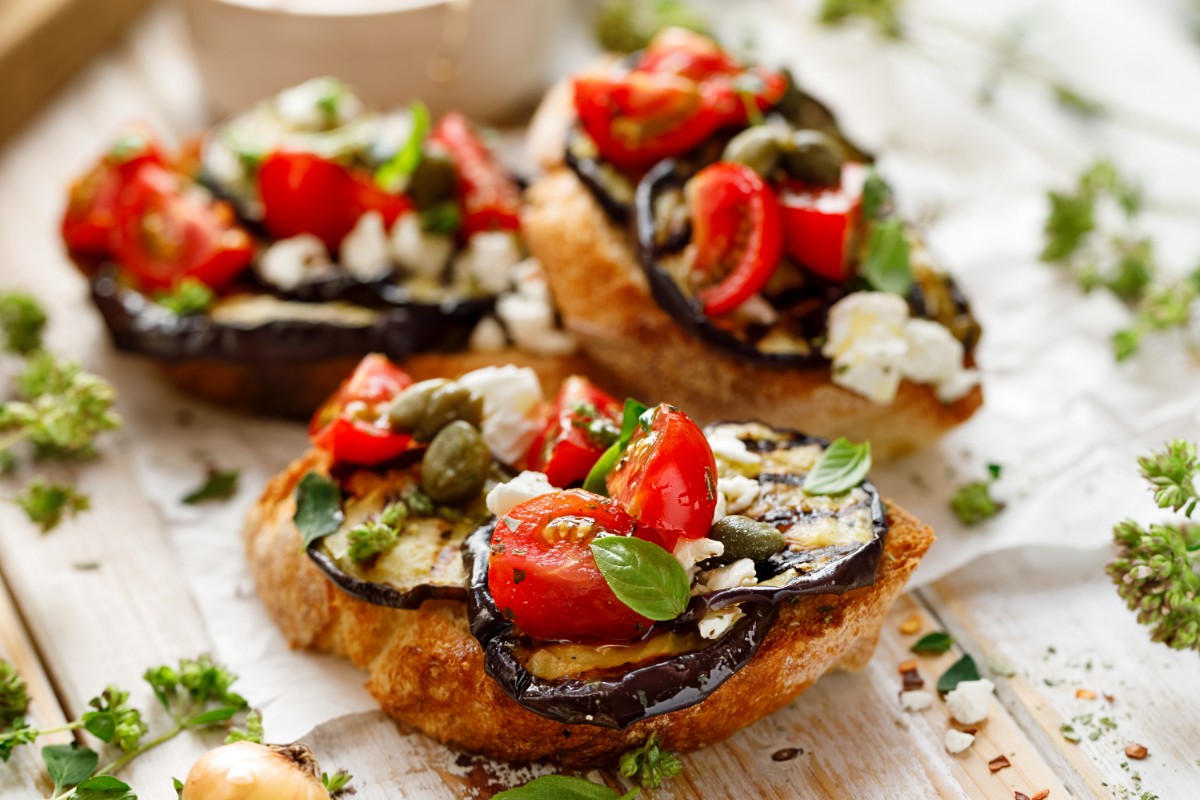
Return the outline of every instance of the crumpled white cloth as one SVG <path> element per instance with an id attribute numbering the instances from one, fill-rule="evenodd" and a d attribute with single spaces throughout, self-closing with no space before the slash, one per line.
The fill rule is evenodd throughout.
<path id="1" fill-rule="evenodd" d="M 849 132 L 877 152 L 907 216 L 923 221 L 929 244 L 971 299 L 986 332 L 978 352 L 987 402 L 975 418 L 926 451 L 874 471 L 883 493 L 934 526 L 940 537 L 916 576 L 916 583 L 931 581 L 964 563 L 1005 548 L 1042 546 L 1098 548 L 1110 541 L 1112 524 L 1125 517 L 1153 518 L 1153 505 L 1136 471 L 1135 458 L 1174 436 L 1195 436 L 1200 415 L 1200 369 L 1175 341 L 1150 342 L 1142 354 L 1122 366 L 1113 360 L 1107 337 L 1126 321 L 1122 307 L 1101 292 L 1086 298 L 1063 276 L 1037 261 L 1047 186 L 1067 186 L 1096 153 L 1108 152 L 1147 181 L 1148 196 L 1186 196 L 1200 170 L 1200 157 L 1112 126 L 1093 131 L 1067 118 L 1043 95 L 1028 87 L 1002 88 L 997 107 L 984 113 L 973 98 L 987 63 L 930 48 L 958 69 L 881 42 L 862 31 L 829 33 L 810 23 L 816 3 L 722 3 L 731 42 L 752 30 L 762 61 L 790 63 L 804 85 L 836 109 Z M 147 496 L 156 499 L 220 658 L 241 675 L 240 689 L 265 712 L 268 738 L 287 742 L 336 717 L 376 708 L 362 686 L 363 675 L 339 660 L 289 650 L 255 596 L 244 562 L 239 531 L 245 512 L 267 480 L 307 446 L 302 426 L 249 419 L 185 400 L 150 378 L 146 363 L 113 358 L 116 384 L 145 388 L 122 393 L 138 477 Z M 1031 47 L 1102 100 L 1117 99 L 1200 125 L 1200 61 L 1184 31 L 1156 6 L 1063 0 L 1037 6 Z M 1004 466 L 996 491 L 1009 505 L 1002 515 L 974 529 L 964 529 L 947 510 L 947 500 L 960 483 L 983 477 L 989 461 Z M 998 29 L 1018 13 L 1004 0 L 957 4 L 947 0 L 914 0 L 901 7 L 918 17 L 954 18 L 973 29 Z M 1164 261 L 1181 269 L 1193 266 L 1200 244 L 1194 219 L 1152 217 Z M 242 468 L 241 490 L 232 501 L 192 507 L 177 500 L 202 480 L 205 457 L 223 468 Z M 190 423 L 180 426 L 180 408 L 186 408 Z"/>

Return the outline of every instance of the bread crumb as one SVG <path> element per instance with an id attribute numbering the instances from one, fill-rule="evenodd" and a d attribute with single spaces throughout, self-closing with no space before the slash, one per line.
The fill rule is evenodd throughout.
<path id="1" fill-rule="evenodd" d="M 1148 756 L 1149 752 L 1147 747 L 1139 743 L 1132 743 L 1125 748 L 1125 753 L 1128 757 L 1136 760 L 1140 760 L 1144 759 Z"/>
<path id="2" fill-rule="evenodd" d="M 1097 695 L 1094 691 L 1082 688 L 1076 690 L 1075 696 L 1077 699 L 1092 700 L 1096 699 Z"/>
<path id="3" fill-rule="evenodd" d="M 932 707 L 933 697 L 929 692 L 917 690 L 911 690 L 909 691 L 902 691 L 899 696 L 901 707 L 907 711 L 921 711 Z"/>
<path id="4" fill-rule="evenodd" d="M 948 753 L 955 754 L 961 753 L 970 747 L 975 740 L 975 736 L 952 728 L 946 731 L 944 739 L 944 746 Z"/>
<path id="5" fill-rule="evenodd" d="M 920 615 L 916 613 L 911 613 L 899 626 L 899 633 L 908 635 L 915 634 L 920 630 L 922 621 Z"/>

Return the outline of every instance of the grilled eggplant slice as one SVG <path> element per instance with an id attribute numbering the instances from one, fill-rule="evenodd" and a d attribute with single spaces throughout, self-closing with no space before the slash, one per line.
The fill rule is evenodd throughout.
<path id="1" fill-rule="evenodd" d="M 349 530 L 380 515 L 390 504 L 406 502 L 418 485 L 420 472 L 418 464 L 381 473 L 366 469 L 356 472 L 344 481 L 348 496 L 343 505 L 345 519 L 339 530 L 310 544 L 307 551 L 309 557 L 338 587 L 355 597 L 373 604 L 403 609 L 416 609 L 427 599 L 465 600 L 467 596 L 467 578 L 461 555 L 463 541 L 489 517 L 482 494 L 461 508 L 448 509 L 420 508 L 418 503 L 408 502 L 406 519 L 399 525 L 400 537 L 392 548 L 372 559 L 359 562 L 350 557 Z"/>
<path id="2" fill-rule="evenodd" d="M 748 607 L 743 617 L 715 641 L 699 637 L 694 623 L 682 630 L 656 626 L 647 638 L 632 645 L 603 647 L 534 642 L 519 634 L 494 604 L 488 585 L 488 561 L 494 521 L 471 534 L 463 549 L 470 576 L 468 614 L 472 633 L 484 649 L 484 669 L 511 698 L 530 711 L 565 724 L 580 724 L 619 729 L 647 718 L 692 706 L 706 698 L 754 655 L 764 639 L 776 614 L 775 606 L 760 604 Z"/>

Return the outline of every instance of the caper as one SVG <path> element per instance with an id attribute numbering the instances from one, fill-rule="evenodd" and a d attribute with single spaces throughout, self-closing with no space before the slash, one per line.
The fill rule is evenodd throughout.
<path id="1" fill-rule="evenodd" d="M 709 537 L 724 544 L 723 561 L 730 562 L 745 558 L 757 561 L 765 559 L 782 550 L 786 543 L 784 536 L 774 527 L 766 523 L 742 515 L 731 515 L 723 518 L 712 527 Z"/>
<path id="2" fill-rule="evenodd" d="M 425 454 L 421 469 L 421 487 L 432 500 L 440 504 L 456 504 L 465 502 L 478 496 L 484 485 L 491 463 L 490 452 L 479 430 L 465 421 L 457 420 L 447 425 L 434 437 Z"/>
<path id="3" fill-rule="evenodd" d="M 429 208 L 453 197 L 457 183 L 457 176 L 455 164 L 448 156 L 440 152 L 427 150 L 422 156 L 410 179 L 407 191 L 420 208 Z"/>
<path id="4" fill-rule="evenodd" d="M 761 125 L 751 127 L 734 136 L 725 147 L 721 160 L 744 164 L 750 167 L 762 177 L 769 177 L 779 163 L 782 150 L 779 131 L 769 126 Z"/>
<path id="5" fill-rule="evenodd" d="M 394 427 L 410 431 L 418 441 L 429 441 L 443 428 L 453 421 L 462 420 L 476 426 L 481 423 L 483 414 L 483 398 L 460 383 L 439 379 L 434 379 L 415 384 L 396 397 L 389 410 L 389 418 Z"/>
<path id="6" fill-rule="evenodd" d="M 784 168 L 791 177 L 806 183 L 822 186 L 831 186 L 840 183 L 842 167 L 845 159 L 841 145 L 829 135 L 816 130 L 807 129 L 794 131 L 784 145 L 782 154 Z"/>

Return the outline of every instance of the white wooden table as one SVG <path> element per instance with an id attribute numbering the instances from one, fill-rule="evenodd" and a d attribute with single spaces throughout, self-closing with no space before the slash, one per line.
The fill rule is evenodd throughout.
<path id="1" fill-rule="evenodd" d="M 1103 572 L 1107 552 L 1074 554 L 1065 569 L 1061 555 L 1040 550 L 993 555 L 902 599 L 889 617 L 879 651 L 864 673 L 829 675 L 792 705 L 720 745 L 686 757 L 684 775 L 649 796 L 659 798 L 795 797 L 800 798 L 1011 798 L 1049 788 L 1049 797 L 1200 798 L 1200 683 L 1195 655 L 1154 646 L 1119 601 Z M 0 656 L 14 662 L 34 689 L 33 718 L 43 726 L 78 715 L 85 701 L 110 682 L 137 687 L 145 667 L 210 650 L 212 640 L 185 582 L 164 521 L 140 485 L 133 463 L 146 437 L 185 436 L 174 424 L 155 429 L 135 426 L 106 438 L 101 462 L 77 470 L 83 486 L 94 498 L 94 510 L 43 538 L 8 503 L 0 506 Z M 55 228 L 68 180 L 91 160 L 121 122 L 139 116 L 168 131 L 196 131 L 204 123 L 196 82 L 180 46 L 179 20 L 160 8 L 141 21 L 116 52 L 98 61 L 0 153 L 0 287 L 31 290 L 52 310 L 51 344 L 113 378 L 122 394 L 121 408 L 132 408 L 141 382 L 156 380 L 144 363 L 112 352 L 86 299 L 85 285 L 60 252 Z M 525 775 L 459 756 L 376 713 L 366 713 L 321 726 L 308 737 L 324 764 L 352 770 L 360 798 L 484 798 Z M 948 755 L 941 744 L 949 719 L 940 701 L 925 713 L 907 713 L 898 708 L 899 666 L 918 634 L 901 634 L 899 624 L 917 613 L 921 633 L 944 628 L 982 665 L 1013 675 L 997 678 L 997 701 L 974 746 L 961 756 Z M 170 783 L 216 740 L 186 735 L 138 760 L 123 776 L 143 798 L 172 797 Z M 27 748 L 0 772 L 0 796 L 13 800 L 46 797 L 50 790 L 35 748 Z M 1111 717 L 1118 725 L 1097 735 L 1074 744 L 1064 740 L 1059 726 L 1082 714 Z M 940 657 L 916 657 L 929 684 L 959 655 L 957 650 Z M 1131 741 L 1147 745 L 1150 758 L 1132 763 L 1123 752 Z M 992 774 L 988 761 L 1005 754 L 1013 766 Z M 797 747 L 796 758 L 776 762 L 772 753 Z M 138 690 L 134 700 L 150 709 L 149 692 Z M 1076 698 L 1078 688 L 1096 692 L 1093 701 Z M 211 536 L 238 536 L 235 530 L 211 530 Z"/>

